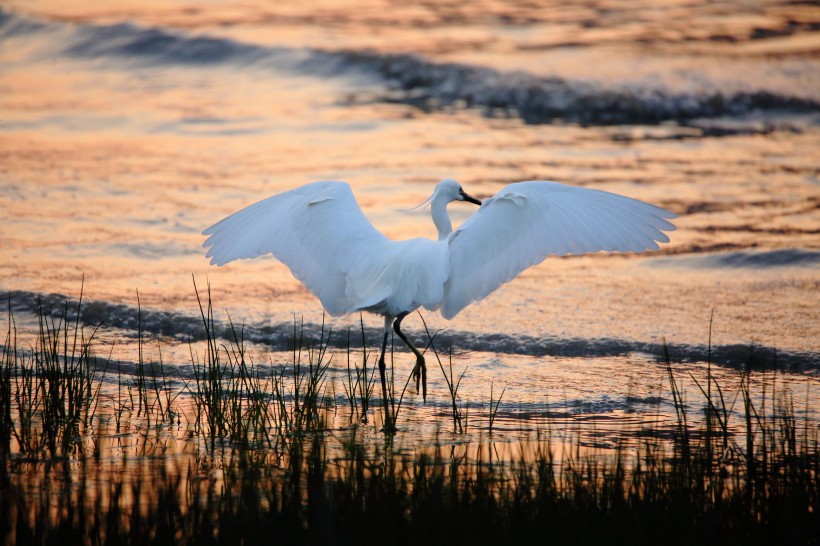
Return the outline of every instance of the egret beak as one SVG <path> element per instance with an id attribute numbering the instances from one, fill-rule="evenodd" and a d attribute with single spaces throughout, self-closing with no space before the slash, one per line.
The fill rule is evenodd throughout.
<path id="1" fill-rule="evenodd" d="M 459 193 L 463 200 L 480 206 L 482 204 L 481 201 L 471 196 L 462 190 L 460 188 Z"/>

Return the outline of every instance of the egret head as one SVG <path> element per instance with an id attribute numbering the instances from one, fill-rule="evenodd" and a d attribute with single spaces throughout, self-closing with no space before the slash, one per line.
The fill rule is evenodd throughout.
<path id="1" fill-rule="evenodd" d="M 440 195 L 446 202 L 457 201 L 466 201 L 480 206 L 482 202 L 466 193 L 457 181 L 448 178 L 441 181 L 437 184 L 434 192 L 432 198 L 433 199 Z"/>
<path id="2" fill-rule="evenodd" d="M 418 205 L 409 209 L 403 210 L 414 210 L 430 204 L 434 202 L 438 202 L 446 207 L 447 204 L 453 201 L 466 201 L 481 206 L 481 201 L 464 192 L 462 188 L 458 182 L 452 179 L 444 179 L 437 184 L 432 195 Z"/>

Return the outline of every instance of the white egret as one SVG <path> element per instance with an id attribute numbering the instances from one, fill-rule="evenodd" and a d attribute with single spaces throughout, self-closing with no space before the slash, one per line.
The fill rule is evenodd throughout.
<path id="1" fill-rule="evenodd" d="M 419 378 L 426 399 L 426 369 L 423 355 L 401 331 L 401 321 L 418 307 L 439 311 L 444 318 L 451 319 L 471 302 L 480 300 L 527 268 L 544 260 L 549 255 L 583 254 L 600 251 L 636 252 L 659 248 L 657 243 L 670 241 L 663 232 L 676 229 L 668 220 L 677 216 L 659 207 L 616 194 L 544 181 L 529 181 L 510 184 L 482 203 L 464 192 L 457 181 L 448 178 L 438 183 L 433 193 L 423 204 L 430 204 L 432 219 L 438 231 L 438 239 L 389 240 L 365 218 L 348 184 L 341 182 L 316 182 L 269 197 L 237 212 L 203 231 L 211 263 L 221 266 L 237 259 L 251 258 L 270 253 L 289 267 L 293 275 L 317 297 L 332 317 L 358 311 L 367 311 L 384 316 L 384 333 L 379 361 L 384 405 L 387 410 L 385 352 L 390 326 L 417 358 L 413 374 L 418 387 Z M 454 232 L 446 207 L 451 201 L 465 201 L 479 205 L 480 209 Z"/>

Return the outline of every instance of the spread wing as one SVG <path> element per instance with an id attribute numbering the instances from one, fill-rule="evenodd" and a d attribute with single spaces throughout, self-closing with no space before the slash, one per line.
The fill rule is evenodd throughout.
<path id="1" fill-rule="evenodd" d="M 253 258 L 269 253 L 288 266 L 295 277 L 317 296 L 330 314 L 337 315 L 347 312 L 351 304 L 346 297 L 346 274 L 367 251 L 387 239 L 366 219 L 354 197 L 350 186 L 343 182 L 316 182 L 271 197 L 249 206 L 220 221 L 204 231 L 202 235 L 209 235 L 203 246 L 209 248 L 207 255 L 213 264 L 222 265 L 241 258 Z"/>
<path id="2" fill-rule="evenodd" d="M 598 190 L 569 186 L 554 182 L 531 181 L 511 184 L 483 203 L 480 209 L 450 236 L 451 274 L 447 282 L 440 312 L 446 318 L 452 318 L 470 303 L 483 298 L 527 268 L 540 262 L 550 255 L 582 254 L 600 251 L 636 252 L 658 248 L 657 242 L 669 242 L 663 231 L 672 231 L 676 227 L 667 221 L 677 216 L 658 207 L 630 198 Z"/>

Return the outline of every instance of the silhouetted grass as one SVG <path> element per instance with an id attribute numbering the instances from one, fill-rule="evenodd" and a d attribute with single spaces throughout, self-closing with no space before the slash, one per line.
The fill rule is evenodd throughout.
<path id="1" fill-rule="evenodd" d="M 484 439 L 465 439 L 468 448 L 458 452 L 436 441 L 429 449 L 414 453 L 395 448 L 392 434 L 380 444 L 354 423 L 365 415 L 372 395 L 372 368 L 368 377 L 366 350 L 360 366 L 349 349 L 346 391 L 353 426 L 343 431 L 327 431 L 327 415 L 336 409 L 327 385 L 329 331 L 310 341 L 295 324 L 291 363 L 254 364 L 245 347 L 241 328 L 231 324 L 228 343 L 217 333 L 209 294 L 199 305 L 206 339 L 202 356 L 192 347 L 192 379 L 170 378 L 161 362 L 144 363 L 141 336 L 134 374 L 124 381 L 121 372 L 103 377 L 110 364 L 91 357 L 94 330 L 88 336 L 68 308 L 59 322 L 41 315 L 35 345 L 21 349 L 11 311 L 0 370 L 0 535 L 4 544 L 584 544 L 628 542 L 632 544 L 817 544 L 820 441 L 816 422 L 798 422 L 793 396 L 773 379 L 761 397 L 752 392 L 751 367 L 740 373 L 736 399 L 730 401 L 708 367 L 706 385 L 697 383 L 706 418 L 694 421 L 667 353 L 669 395 L 678 415 L 675 428 L 647 434 L 637 446 L 622 446 L 610 453 L 583 452 L 547 430 L 535 431 L 515 455 L 497 456 L 498 445 Z M 449 377 L 454 426 L 459 426 L 457 388 Z M 490 429 L 499 408 L 491 390 Z"/>

